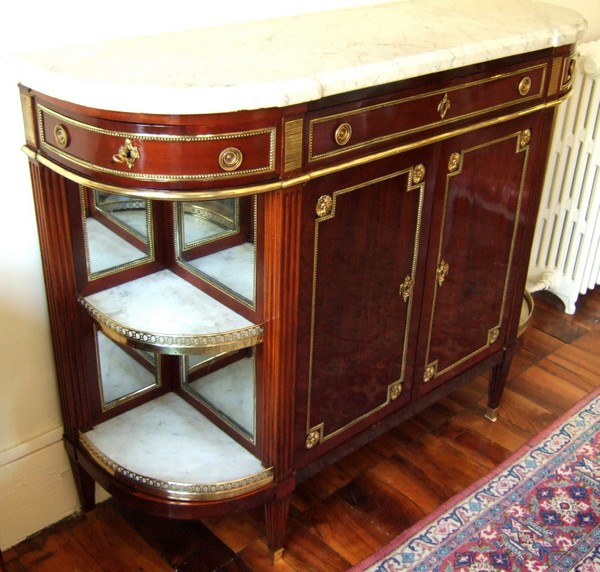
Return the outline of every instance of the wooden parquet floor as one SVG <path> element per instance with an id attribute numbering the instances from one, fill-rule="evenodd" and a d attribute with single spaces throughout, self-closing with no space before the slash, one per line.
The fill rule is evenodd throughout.
<path id="1" fill-rule="evenodd" d="M 561 303 L 548 292 L 535 295 L 536 309 L 522 349 L 515 359 L 497 423 L 491 423 L 482 417 L 486 401 L 486 378 L 480 378 L 306 482 L 294 493 L 283 560 L 272 566 L 264 539 L 263 510 L 197 522 L 175 522 L 136 513 L 109 500 L 90 512 L 67 519 L 8 550 L 4 555 L 6 572 L 135 571 L 262 571 L 331 572 L 347 570 L 489 471 L 600 384 L 600 288 L 579 299 L 575 316 L 564 315 Z"/>

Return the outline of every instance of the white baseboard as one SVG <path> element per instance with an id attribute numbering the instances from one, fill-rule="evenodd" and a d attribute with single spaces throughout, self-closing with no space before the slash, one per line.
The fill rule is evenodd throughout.
<path id="1" fill-rule="evenodd" d="M 11 447 L 0 452 L 0 468 L 29 455 L 37 452 L 45 448 L 60 442 L 62 443 L 63 430 L 62 426 L 58 426 L 21 444 Z"/>
<path id="2" fill-rule="evenodd" d="M 68 457 L 62 442 L 62 427 L 57 427 L 31 440 L 0 452 L 0 547 L 5 550 L 17 544 L 28 537 L 79 511 L 80 505 Z M 109 498 L 106 492 L 97 487 L 97 502 Z"/>

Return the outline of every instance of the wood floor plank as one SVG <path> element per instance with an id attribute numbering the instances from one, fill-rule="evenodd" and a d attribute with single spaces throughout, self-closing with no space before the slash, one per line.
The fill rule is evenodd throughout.
<path id="1" fill-rule="evenodd" d="M 264 510 L 257 510 L 221 517 L 207 518 L 202 520 L 203 524 L 216 536 L 234 552 L 238 553 L 264 535 L 265 530 L 263 514 Z"/>
<path id="2" fill-rule="evenodd" d="M 174 520 L 141 513 L 121 506 L 121 511 L 127 521 L 147 543 L 153 546 L 156 551 L 164 558 L 170 566 L 179 570 L 195 569 L 189 567 L 191 562 L 195 564 L 201 559 L 203 568 L 197 568 L 198 572 L 213 571 L 235 559 L 235 553 L 230 549 L 199 521 Z"/>
<path id="3" fill-rule="evenodd" d="M 334 496 L 313 506 L 303 517 L 302 521 L 309 528 L 325 543 L 352 565 L 356 564 L 371 554 L 392 538 L 372 523 L 368 516 L 350 506 L 341 498 Z"/>
<path id="4" fill-rule="evenodd" d="M 547 360 L 551 361 L 573 373 L 574 373 L 590 383 L 589 388 L 591 389 L 600 385 L 600 353 L 592 353 L 574 345 L 570 345 L 559 349 L 548 356 Z M 600 352 L 600 345 L 597 350 Z"/>
<path id="5" fill-rule="evenodd" d="M 390 537 L 394 537 L 417 522 L 427 514 L 420 506 L 394 488 L 387 485 L 369 473 L 362 475 L 337 492 L 336 495 L 365 516 Z"/>
<path id="6" fill-rule="evenodd" d="M 96 563 L 94 559 L 64 527 L 59 527 L 49 532 L 45 532 L 28 541 L 26 551 L 19 555 L 19 561 L 26 570 L 33 572 L 54 572 L 58 571 L 87 572 L 104 572 L 103 568 Z"/>
<path id="7" fill-rule="evenodd" d="M 381 456 L 373 449 L 364 448 L 347 456 L 335 464 L 328 467 L 313 477 L 300 484 L 294 495 L 293 504 L 297 509 L 303 512 L 305 508 L 314 502 L 320 501 L 328 497 L 347 484 L 358 475 L 362 473 L 381 460 Z"/>
<path id="8" fill-rule="evenodd" d="M 369 476 L 380 481 L 386 486 L 393 489 L 407 498 L 425 514 L 429 514 L 452 495 L 452 490 L 447 487 L 447 481 L 439 483 L 428 478 L 421 468 L 411 463 L 399 460 L 395 456 L 378 464 L 369 471 Z"/>
<path id="9" fill-rule="evenodd" d="M 559 340 L 567 343 L 571 343 L 579 337 L 587 332 L 586 326 L 582 324 L 580 318 L 571 316 L 564 313 L 564 306 L 551 294 L 547 292 L 540 292 L 534 294 L 535 309 L 531 320 L 533 327 L 543 331 Z"/>
<path id="10" fill-rule="evenodd" d="M 510 388 L 514 391 L 523 395 L 533 402 L 548 410 L 559 414 L 582 399 L 587 392 L 579 387 L 573 385 L 551 371 L 552 367 L 548 368 L 544 367 L 547 358 L 530 368 L 515 379 L 509 382 Z"/>
<path id="11" fill-rule="evenodd" d="M 409 419 L 372 441 L 366 448 L 375 451 L 381 458 L 386 459 L 402 449 L 419 440 L 428 430 L 424 429 L 422 425 L 413 419 Z"/>
<path id="12" fill-rule="evenodd" d="M 557 360 L 562 363 L 557 363 L 557 361 L 553 360 L 549 358 L 541 361 L 539 365 L 549 374 L 553 375 L 555 378 L 559 378 L 562 382 L 570 385 L 578 389 L 587 394 L 598 386 L 597 381 L 583 376 L 574 368 L 570 365 L 568 360 Z"/>
<path id="13" fill-rule="evenodd" d="M 92 557 L 97 564 L 104 570 L 118 570 L 122 572 L 146 571 L 167 572 L 173 570 L 139 535 L 122 517 L 117 511 L 113 503 L 104 503 L 91 513 L 84 515 L 82 520 L 69 526 L 71 533 Z"/>
<path id="14" fill-rule="evenodd" d="M 523 351 L 527 352 L 537 357 L 542 358 L 562 347 L 566 344 L 565 343 L 542 330 L 532 327 L 526 331 L 523 337 L 523 347 L 519 354 Z"/>
<path id="15" fill-rule="evenodd" d="M 600 332 L 591 331 L 578 338 L 572 345 L 574 346 L 596 355 L 600 353 Z"/>
<path id="16" fill-rule="evenodd" d="M 530 433 L 522 428 L 511 423 L 509 418 L 506 414 L 503 405 L 499 411 L 497 422 L 492 422 L 483 415 L 483 408 L 480 410 L 470 410 L 461 415 L 455 417 L 452 422 L 456 424 L 461 425 L 489 439 L 507 451 L 514 451 L 526 442 L 530 437 Z"/>
<path id="17" fill-rule="evenodd" d="M 505 440 L 512 434 L 507 430 L 502 432 L 505 445 L 509 449 L 514 449 L 519 447 L 536 434 L 542 430 L 555 420 L 558 414 L 556 406 L 549 408 L 528 396 L 530 387 L 521 387 L 519 383 L 528 383 L 526 375 L 505 390 L 498 414 L 499 420 L 518 430 L 516 435 L 517 440 L 510 443 Z"/>
<path id="18" fill-rule="evenodd" d="M 452 420 L 449 424 L 437 433 L 438 437 L 463 455 L 483 466 L 488 470 L 491 470 L 506 458 L 511 453 L 506 449 L 493 440 L 479 432 L 458 423 Z"/>
<path id="19" fill-rule="evenodd" d="M 242 550 L 239 555 L 245 564 L 249 569 L 254 571 L 275 572 L 296 572 L 300 570 L 291 566 L 286 560 L 287 556 L 287 548 L 284 552 L 284 557 L 274 562 L 271 554 L 264 539 L 257 539 Z"/>
<path id="20" fill-rule="evenodd" d="M 432 481 L 439 487 L 443 486 L 444 490 L 450 491 L 447 498 L 456 494 L 487 473 L 488 469 L 480 463 L 475 458 L 471 458 L 449 444 L 447 440 L 441 439 L 437 435 L 430 434 L 425 437 L 418 446 L 410 447 L 397 454 L 396 458 L 404 462 L 408 462 L 420 468 L 425 478 Z"/>
<path id="21" fill-rule="evenodd" d="M 350 563 L 328 545 L 312 531 L 292 518 L 288 524 L 289 530 L 283 555 L 284 562 L 298 572 L 346 572 L 350 567 Z M 254 570 L 261 570 L 260 567 Z"/>

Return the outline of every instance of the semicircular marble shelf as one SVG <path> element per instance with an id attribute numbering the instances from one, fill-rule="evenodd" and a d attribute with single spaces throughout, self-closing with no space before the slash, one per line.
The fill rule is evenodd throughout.
<path id="1" fill-rule="evenodd" d="M 150 493 L 167 498 L 186 500 L 215 500 L 228 498 L 269 485 L 273 480 L 273 471 L 233 439 L 219 429 L 179 396 L 169 393 L 100 424 L 89 431 L 80 434 L 80 441 L 86 450 L 108 473 Z"/>
<path id="2" fill-rule="evenodd" d="M 240 349 L 256 345 L 262 341 L 263 327 L 247 320 L 170 271 L 164 270 L 79 299 L 80 303 L 98 324 L 104 333 L 115 341 L 138 348 L 161 353 L 188 354 L 210 353 Z"/>

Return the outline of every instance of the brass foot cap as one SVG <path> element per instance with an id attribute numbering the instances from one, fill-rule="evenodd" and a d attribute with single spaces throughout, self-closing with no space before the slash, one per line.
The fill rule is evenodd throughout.
<path id="1" fill-rule="evenodd" d="M 280 548 L 278 549 L 273 551 L 272 554 L 272 559 L 274 564 L 282 560 L 283 556 L 284 548 Z"/>
<path id="2" fill-rule="evenodd" d="M 488 407 L 485 412 L 484 417 L 490 421 L 493 422 L 497 421 L 499 408 L 492 408 Z"/>

